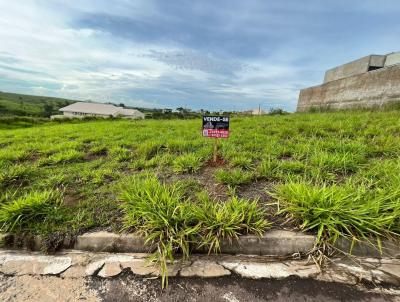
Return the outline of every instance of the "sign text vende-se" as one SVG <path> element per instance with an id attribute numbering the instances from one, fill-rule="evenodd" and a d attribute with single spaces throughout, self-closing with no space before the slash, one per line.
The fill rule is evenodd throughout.
<path id="1" fill-rule="evenodd" d="M 227 116 L 203 116 L 203 125 L 202 130 L 204 138 L 205 137 L 224 138 L 228 138 L 229 136 L 229 117 Z"/>

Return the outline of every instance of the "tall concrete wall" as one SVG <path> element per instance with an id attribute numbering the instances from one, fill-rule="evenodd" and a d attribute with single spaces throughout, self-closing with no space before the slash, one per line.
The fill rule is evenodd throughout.
<path id="1" fill-rule="evenodd" d="M 368 107 L 377 106 L 394 101 L 400 100 L 400 65 L 393 65 L 388 67 L 332 81 L 316 86 L 301 90 L 297 107 L 297 112 L 304 112 L 314 107 L 319 108 L 344 109 L 358 107 Z"/>
<path id="2" fill-rule="evenodd" d="M 387 55 L 386 58 L 385 66 L 389 66 L 397 64 L 400 64 L 400 52 L 395 52 Z"/>
<path id="3" fill-rule="evenodd" d="M 386 56 L 382 55 L 370 55 L 357 60 L 356 60 L 340 66 L 333 68 L 325 72 L 324 84 L 325 83 L 352 76 L 360 74 L 367 72 L 372 68 L 380 68 L 384 67 Z"/>

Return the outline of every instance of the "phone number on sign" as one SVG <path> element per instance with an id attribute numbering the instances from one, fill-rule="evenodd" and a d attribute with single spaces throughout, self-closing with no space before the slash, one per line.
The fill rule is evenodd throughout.
<path id="1" fill-rule="evenodd" d="M 211 129 L 207 129 L 203 130 L 203 136 L 206 137 L 224 138 L 228 138 L 229 136 L 229 130 L 225 130 Z"/>

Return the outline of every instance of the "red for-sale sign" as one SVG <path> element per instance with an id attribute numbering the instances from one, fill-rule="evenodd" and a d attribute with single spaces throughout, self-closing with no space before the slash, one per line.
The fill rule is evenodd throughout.
<path id="1" fill-rule="evenodd" d="M 205 137 L 224 138 L 228 138 L 229 136 L 229 117 L 227 116 L 203 116 L 203 136 Z"/>

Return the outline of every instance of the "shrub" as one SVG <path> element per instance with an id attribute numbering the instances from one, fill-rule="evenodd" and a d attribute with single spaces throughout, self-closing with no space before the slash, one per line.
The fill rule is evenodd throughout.
<path id="1" fill-rule="evenodd" d="M 47 217 L 52 216 L 61 203 L 60 195 L 54 191 L 43 191 L 41 192 L 32 192 L 25 195 L 12 201 L 3 203 L 0 207 L 0 223 L 2 232 L 9 232 L 17 230 L 22 230 L 31 223 L 36 223 L 45 221 Z"/>
<path id="2" fill-rule="evenodd" d="M 202 165 L 202 158 L 192 153 L 191 153 L 179 156 L 174 160 L 173 165 L 173 171 L 177 173 L 194 173 L 200 170 L 200 169 Z"/>

